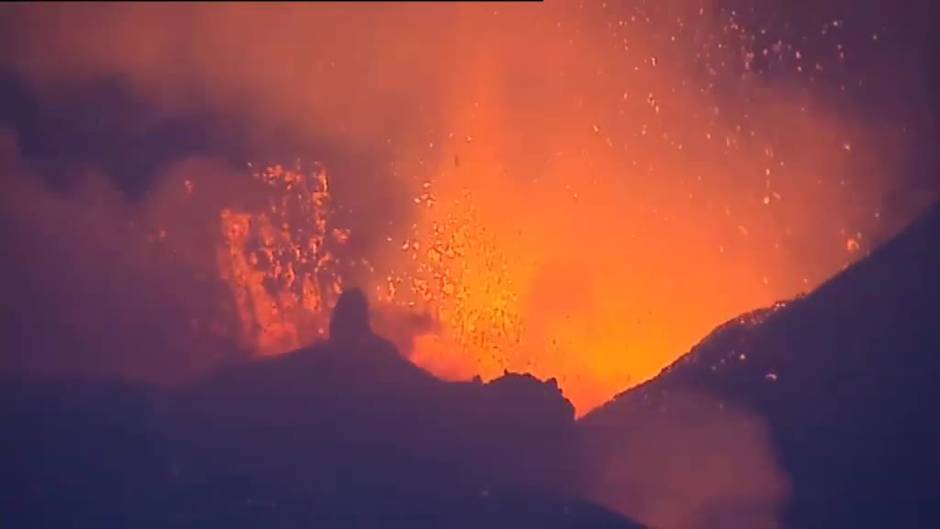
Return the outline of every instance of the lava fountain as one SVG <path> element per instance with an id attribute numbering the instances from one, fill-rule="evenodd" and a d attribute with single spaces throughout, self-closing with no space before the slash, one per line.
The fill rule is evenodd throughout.
<path id="1" fill-rule="evenodd" d="M 376 159 L 371 173 L 343 170 L 342 164 L 266 166 L 228 175 L 226 182 L 189 189 L 182 178 L 161 185 L 194 195 L 218 192 L 235 182 L 251 200 L 176 202 L 153 221 L 158 228 L 176 210 L 211 204 L 212 264 L 225 289 L 232 338 L 258 355 L 280 354 L 320 337 L 325 311 L 344 284 L 368 287 L 383 327 L 413 361 L 443 378 L 496 377 L 506 369 L 556 378 L 580 414 L 657 373 L 721 321 L 812 288 L 866 252 L 917 213 L 885 215 L 885 197 L 899 189 L 895 177 L 905 160 L 905 133 L 860 111 L 853 103 L 875 80 L 853 60 L 861 45 L 852 35 L 865 35 L 865 49 L 890 41 L 892 32 L 871 21 L 836 18 L 800 30 L 775 26 L 773 13 L 747 17 L 709 2 L 678 1 L 617 3 L 547 2 L 542 5 L 377 6 L 366 13 L 351 6 L 293 6 L 270 11 L 251 6 L 82 8 L 83 26 L 101 28 L 94 38 L 59 21 L 76 14 L 59 7 L 16 11 L 23 27 L 55 27 L 54 35 L 16 34 L 6 61 L 21 75 L 42 87 L 71 78 L 118 76 L 142 97 L 173 114 L 204 108 L 254 124 L 247 141 L 269 140 L 273 130 L 310 140 L 328 154 L 337 143 Z M 290 153 L 308 160 L 322 159 L 313 146 Z M 873 28 L 847 33 L 846 24 Z M 51 24 L 27 24 L 34 16 Z"/>

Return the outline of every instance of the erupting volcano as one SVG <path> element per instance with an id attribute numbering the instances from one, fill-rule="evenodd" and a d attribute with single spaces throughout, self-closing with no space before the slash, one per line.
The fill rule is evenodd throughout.
<path id="1" fill-rule="evenodd" d="M 414 500 L 441 483 L 442 519 L 460 519 L 484 498 L 500 497 L 497 519 L 512 520 L 528 505 L 550 518 L 569 508 L 568 499 L 599 503 L 616 514 L 578 503 L 571 507 L 586 524 L 636 515 L 652 525 L 774 527 L 779 519 L 805 527 L 851 519 L 852 499 L 829 511 L 813 502 L 867 494 L 833 475 L 851 472 L 852 461 L 824 476 L 804 470 L 831 456 L 789 411 L 803 407 L 797 393 L 772 393 L 793 378 L 850 410 L 870 407 L 884 421 L 904 421 L 891 401 L 842 398 L 873 380 L 847 366 L 844 387 L 833 364 L 852 366 L 897 354 L 929 373 L 933 334 L 921 329 L 933 279 L 927 273 L 940 185 L 937 157 L 937 39 L 929 0 L 898 7 L 884 0 L 833 0 L 811 8 L 765 0 L 548 0 L 543 3 L 396 5 L 18 5 L 0 8 L 0 242 L 5 252 L 0 366 L 42 411 L 47 388 L 15 377 L 116 378 L 131 389 L 93 387 L 77 399 L 97 417 L 99 389 L 151 419 L 117 419 L 129 439 L 160 439 L 143 490 L 161 490 L 187 516 L 220 522 L 236 510 L 179 504 L 180 498 L 217 494 L 221 504 L 278 504 L 307 522 L 326 512 L 358 513 L 355 494 L 378 501 L 367 467 L 338 454 L 353 443 L 363 460 L 419 476 L 403 496 L 376 508 L 374 522 Z M 350 352 L 329 335 L 330 317 L 341 294 L 361 290 L 370 304 L 366 326 L 395 346 Z M 734 476 L 714 485 L 665 463 L 674 442 L 694 461 L 707 460 Z M 331 478 L 277 482 L 292 458 L 307 458 L 306 442 Z M 922 305 L 878 305 L 866 293 L 881 282 Z M 911 370 L 890 371 L 885 387 L 923 389 Z M 797 348 L 845 353 L 824 365 L 800 358 Z M 252 446 L 278 456 L 267 462 L 237 460 L 236 451 Z M 831 300 L 865 306 L 879 321 L 868 321 Z M 228 467 L 243 470 L 247 484 L 225 484 Z M 300 507 L 313 491 L 321 495 L 315 517 Z M 274 435 L 267 428 L 297 431 L 297 444 Z M 861 443 L 846 451 L 875 457 L 874 445 Z M 883 270 L 908 270 L 923 289 Z M 850 321 L 865 326 L 855 339 L 842 332 Z M 45 474 L 21 471 L 42 492 Z M 815 332 L 797 340 L 794 320 Z M 355 364 L 373 358 L 383 369 Z"/>
<path id="2" fill-rule="evenodd" d="M 270 76 L 255 76 L 250 55 L 244 69 L 224 62 L 207 71 L 181 66 L 189 75 L 241 76 L 263 99 L 256 102 L 265 131 L 281 118 L 300 134 L 341 138 L 358 149 L 382 149 L 379 167 L 356 166 L 320 146 L 292 150 L 308 165 L 325 158 L 316 170 L 296 166 L 292 158 L 266 168 L 231 169 L 227 181 L 255 179 L 240 192 L 267 197 L 238 207 L 209 199 L 219 209 L 224 241 L 220 276 L 230 285 L 238 318 L 237 342 L 260 355 L 283 353 L 317 338 L 326 309 L 341 284 L 360 284 L 378 300 L 389 332 L 416 363 L 447 379 L 491 378 L 509 369 L 557 377 L 582 414 L 624 388 L 652 377 L 717 323 L 750 309 L 807 292 L 893 234 L 930 196 L 902 190 L 908 184 L 888 177 L 904 166 L 907 132 L 857 114 L 858 103 L 883 89 L 861 57 L 888 45 L 889 31 L 868 20 L 823 19 L 822 13 L 797 31 L 755 8 L 735 10 L 678 2 L 665 5 L 506 7 L 492 10 L 465 7 L 400 10 L 387 21 L 363 18 L 361 32 L 380 30 L 393 45 L 375 49 L 351 35 L 321 34 L 316 46 L 289 30 L 256 37 L 275 53 Z M 135 53 L 101 56 L 97 49 L 78 49 L 79 59 L 137 76 L 140 91 L 150 94 L 152 68 L 175 68 L 157 54 L 152 65 Z M 214 26 L 191 66 L 215 59 L 212 43 L 259 16 L 278 24 L 287 13 L 229 9 L 226 26 Z M 342 85 L 349 87 L 348 105 L 371 92 L 347 69 L 368 64 L 383 78 L 375 87 L 381 99 L 342 113 L 328 103 Z M 425 24 L 449 19 L 455 44 L 418 50 L 399 24 Z M 390 101 L 406 92 L 412 115 L 399 125 Z M 147 10 L 122 9 L 114 27 L 144 19 Z M 914 209 L 899 212 L 885 197 L 902 192 Z M 291 60 L 310 61 L 314 70 L 275 70 Z M 219 179 L 194 191 L 206 195 L 231 185 Z M 352 51 L 346 69 L 337 59 L 345 48 L 372 55 L 368 62 Z M 341 14 L 327 7 L 309 12 L 321 22 Z M 220 94 L 243 99 L 248 93 L 223 83 Z M 24 55 L 49 45 L 25 40 Z M 227 110 L 226 98 L 212 97 L 206 104 Z M 417 64 L 422 77 L 409 78 L 405 64 Z M 173 33 L 154 29 L 158 43 Z M 184 89 L 170 82 L 168 95 Z M 296 86 L 312 90 L 308 100 Z"/>
<path id="3" fill-rule="evenodd" d="M 378 303 L 380 324 L 414 362 L 447 379 L 493 378 L 508 369 L 556 378 L 582 414 L 623 389 L 652 377 L 716 324 L 742 312 L 807 292 L 893 234 L 937 193 L 916 191 L 922 177 L 892 178 L 909 165 L 918 122 L 899 126 L 864 115 L 864 102 L 891 89 L 864 57 L 874 52 L 889 58 L 898 35 L 880 22 L 819 14 L 781 23 L 770 8 L 712 6 L 689 2 L 584 5 L 561 2 L 543 6 L 379 8 L 362 17 L 347 35 L 328 29 L 347 14 L 337 7 L 270 9 L 189 6 L 178 11 L 129 6 L 110 12 L 79 7 L 80 16 L 125 42 L 119 50 L 99 46 L 64 25 L 50 40 L 17 33 L 9 57 L 10 70 L 41 87 L 44 100 L 72 105 L 55 87 L 73 78 L 122 77 L 135 97 L 155 103 L 146 125 L 180 135 L 188 125 L 179 119 L 197 107 L 254 124 L 241 140 L 202 124 L 177 143 L 194 152 L 145 186 L 136 203 L 101 206 L 110 225 L 140 224 L 168 257 L 185 255 L 200 285 L 210 273 L 227 286 L 213 289 L 214 308 L 180 316 L 201 331 L 261 356 L 286 352 L 320 338 L 326 312 L 343 284 L 363 286 Z M 34 147 L 30 132 L 12 139 L 13 171 L 40 172 L 28 160 L 51 146 Z M 12 10 L 22 20 L 64 20 L 70 9 L 50 8 Z M 175 63 L 179 31 L 193 31 L 189 60 Z M 43 223 L 52 212 L 13 213 L 19 223 Z M 99 185 L 121 189 L 145 176 L 131 173 Z M 40 56 L 65 56 L 79 73 L 42 62 Z M 194 281 L 180 278 L 159 288 L 186 293 Z M 93 180 L 77 166 L 54 179 Z M 81 251 L 99 254 L 91 245 L 127 244 L 95 237 Z M 127 128 L 121 115 L 90 127 Z M 167 230 L 179 214 L 191 219 L 185 228 Z M 313 39 L 296 24 L 309 20 L 318 29 Z M 177 16 L 195 22 L 189 30 L 168 22 Z M 147 33 L 128 34 L 129 27 L 148 27 Z"/>

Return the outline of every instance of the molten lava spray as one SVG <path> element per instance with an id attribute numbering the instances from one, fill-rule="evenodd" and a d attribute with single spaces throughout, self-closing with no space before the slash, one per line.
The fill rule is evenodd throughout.
<path id="1" fill-rule="evenodd" d="M 879 199 L 891 152 L 884 145 L 874 146 L 867 130 L 843 118 L 797 84 L 775 84 L 753 64 L 760 55 L 767 69 L 792 69 L 790 83 L 809 82 L 829 69 L 843 68 L 838 53 L 808 68 L 795 45 L 779 42 L 762 49 L 732 15 L 712 19 L 705 8 L 690 4 L 630 10 L 563 4 L 543 12 L 473 10 L 461 12 L 457 32 L 478 38 L 450 68 L 455 83 L 445 98 L 448 119 L 434 139 L 407 152 L 404 165 L 415 178 L 416 221 L 410 231 L 395 238 L 378 262 L 399 264 L 407 273 L 387 278 L 391 293 L 411 289 L 410 303 L 423 307 L 441 321 L 439 331 L 417 339 L 413 359 L 433 372 L 451 377 L 497 376 L 507 369 L 557 377 L 582 414 L 624 388 L 650 378 L 719 322 L 749 309 L 808 290 L 866 251 L 871 232 L 881 233 Z"/>
<path id="2" fill-rule="evenodd" d="M 332 265 L 334 260 L 329 243 L 343 244 L 348 238 L 348 231 L 330 226 L 329 182 L 323 168 L 315 167 L 307 174 L 300 168 L 293 170 L 275 164 L 252 175 L 264 185 L 269 195 L 265 210 L 255 213 L 223 209 L 219 215 L 224 243 L 219 253 L 219 264 L 223 279 L 230 285 L 241 325 L 243 343 L 263 354 L 275 354 L 291 350 L 316 338 L 323 338 L 329 302 L 342 292 L 341 280 Z"/>
<path id="3" fill-rule="evenodd" d="M 5 67 L 51 99 L 69 82 L 117 77 L 132 92 L 171 116 L 206 109 L 247 122 L 246 142 L 262 146 L 279 137 L 297 138 L 293 154 L 309 161 L 331 158 L 334 164 L 235 169 L 202 185 L 203 168 L 186 165 L 152 189 L 142 214 L 167 249 L 201 274 L 209 267 L 226 288 L 211 289 L 222 323 L 210 327 L 258 354 L 280 353 L 315 339 L 337 288 L 353 283 L 369 287 L 385 326 L 417 364 L 447 378 L 494 377 L 509 369 L 556 377 L 581 414 L 626 388 L 653 376 L 722 320 L 812 288 L 867 251 L 916 212 L 886 216 L 883 197 L 906 190 L 894 177 L 905 159 L 905 132 L 859 113 L 852 99 L 874 83 L 853 60 L 860 32 L 869 48 L 891 40 L 890 28 L 845 30 L 874 23 L 834 18 L 795 32 L 697 0 L 615 3 L 548 2 L 542 5 L 320 6 L 185 5 L 33 6 L 7 7 Z M 192 221 L 187 228 L 160 232 L 183 210 Z M 175 278 L 159 288 L 190 293 L 190 283 Z M 363 152 L 371 159 L 366 171 L 345 170 Z M 193 230 L 214 238 L 205 252 L 191 235 Z M 115 208 L 120 224 L 140 216 Z M 134 270 L 149 271 L 154 261 L 142 260 Z M 67 251 L 92 252 L 83 244 Z"/>

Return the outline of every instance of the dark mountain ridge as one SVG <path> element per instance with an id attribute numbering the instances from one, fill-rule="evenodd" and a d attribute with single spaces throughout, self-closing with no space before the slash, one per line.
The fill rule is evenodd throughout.
<path id="1" fill-rule="evenodd" d="M 544 383 L 527 375 L 507 374 L 494 382 L 445 383 L 404 360 L 389 342 L 369 336 L 329 341 L 276 358 L 231 367 L 183 388 L 163 390 L 115 381 L 6 374 L 0 381 L 4 478 L 0 511 L 4 527 L 216 527 L 566 527 L 639 527 L 629 520 L 577 498 L 567 473 L 573 472 L 574 413 L 552 380 Z"/>
<path id="2" fill-rule="evenodd" d="M 359 308 L 335 339 L 282 356 L 228 368 L 185 387 L 163 390 L 117 381 L 6 374 L 0 378 L 4 480 L 0 494 L 4 527 L 527 527 L 636 527 L 636 523 L 579 498 L 587 498 L 664 527 L 932 527 L 939 523 L 940 431 L 932 405 L 940 398 L 940 320 L 938 314 L 940 255 L 940 207 L 934 207 L 902 234 L 806 296 L 738 317 L 717 329 L 655 379 L 623 393 L 578 422 L 555 382 L 511 373 L 491 382 L 443 383 L 402 358 L 390 343 L 372 334 Z"/>
<path id="3" fill-rule="evenodd" d="M 585 417 L 581 424 L 589 450 L 610 454 L 629 439 L 640 423 L 654 417 L 679 424 L 693 419 L 677 410 L 690 392 L 755 415 L 766 421 L 776 459 L 790 480 L 790 495 L 783 507 L 782 520 L 785 527 L 932 527 L 940 525 L 940 427 L 934 406 L 940 402 L 940 235 L 940 208 L 937 204 L 902 233 L 806 296 L 737 318 L 720 327 L 653 380 L 625 392 Z M 729 442 L 723 449 L 731 453 L 739 447 Z"/>

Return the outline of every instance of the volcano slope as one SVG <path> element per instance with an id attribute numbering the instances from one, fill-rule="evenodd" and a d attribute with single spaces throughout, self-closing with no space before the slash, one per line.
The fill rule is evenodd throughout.
<path id="1" fill-rule="evenodd" d="M 808 295 L 739 317 L 720 327 L 653 380 L 624 392 L 580 421 L 583 449 L 595 481 L 589 485 L 593 498 L 635 514 L 642 522 L 691 527 L 892 527 L 940 527 L 940 426 L 936 409 L 940 399 L 940 207 L 936 204 L 901 234 Z"/>
<path id="2" fill-rule="evenodd" d="M 49 527 L 162 529 L 175 527 L 286 528 L 333 527 L 526 528 L 636 528 L 637 523 L 567 494 L 574 466 L 575 412 L 553 381 L 541 382 L 527 375 L 508 374 L 492 382 L 449 383 L 440 381 L 401 358 L 391 345 L 378 338 L 360 344 L 327 342 L 283 356 L 229 368 L 181 389 L 161 390 L 113 381 L 41 377 L 10 373 L 0 379 L 0 465 L 5 470 L 0 485 L 0 519 L 4 528 Z"/>

